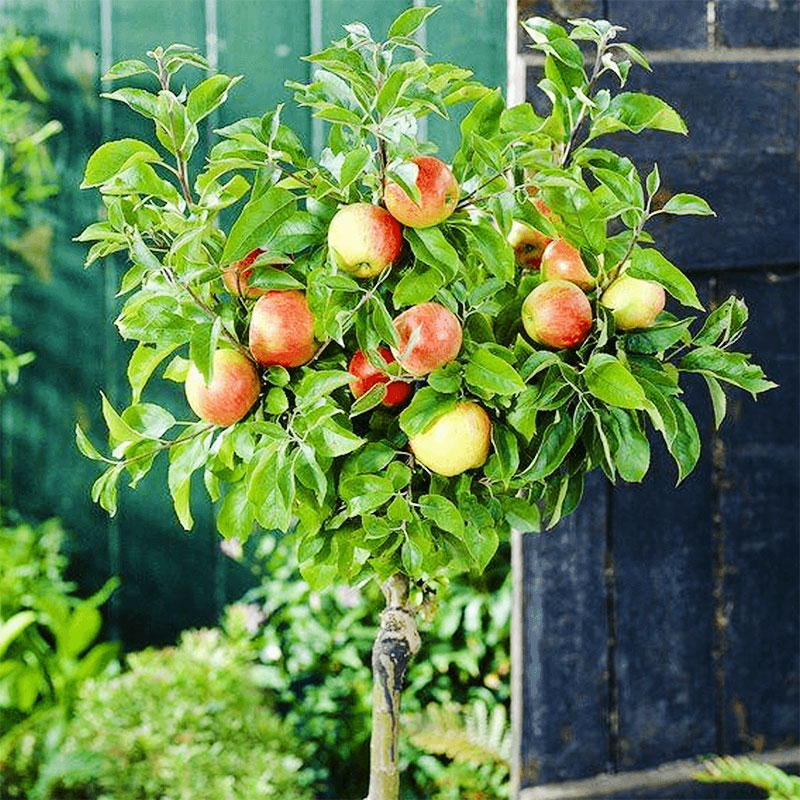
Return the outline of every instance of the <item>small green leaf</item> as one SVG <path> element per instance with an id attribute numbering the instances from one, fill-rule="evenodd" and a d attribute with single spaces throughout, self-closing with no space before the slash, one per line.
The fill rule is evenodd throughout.
<path id="1" fill-rule="evenodd" d="M 703 377 L 707 385 L 712 404 L 715 424 L 715 429 L 719 429 L 725 416 L 727 408 L 727 402 L 724 390 L 717 379 L 713 376 L 703 372 Z"/>
<path id="2" fill-rule="evenodd" d="M 410 403 L 399 416 L 400 428 L 409 436 L 413 436 L 423 432 L 437 419 L 456 405 L 458 401 L 457 396 L 440 394 L 430 387 L 424 387 L 415 393 Z"/>
<path id="3" fill-rule="evenodd" d="M 660 210 L 661 213 L 667 213 L 675 215 L 717 216 L 705 199 L 695 195 L 686 193 L 680 193 L 672 196 L 664 205 Z"/>
<path id="4" fill-rule="evenodd" d="M 122 102 L 141 115 L 154 120 L 159 120 L 161 110 L 158 97 L 152 93 L 141 89 L 126 87 L 110 93 L 101 93 L 101 97 Z"/>
<path id="5" fill-rule="evenodd" d="M 465 530 L 464 520 L 457 506 L 446 498 L 439 495 L 426 494 L 419 497 L 420 510 L 424 517 L 430 520 L 440 528 L 457 536 L 463 538 Z"/>
<path id="6" fill-rule="evenodd" d="M 391 24 L 388 31 L 388 38 L 411 36 L 418 28 L 422 26 L 427 18 L 438 10 L 440 6 L 429 7 L 423 6 L 410 8 L 399 14 Z"/>
<path id="7" fill-rule="evenodd" d="M 242 76 L 230 76 L 219 73 L 211 76 L 197 84 L 189 93 L 186 106 L 189 122 L 196 123 L 209 115 L 225 101 L 231 88 L 242 79 Z"/>
<path id="8" fill-rule="evenodd" d="M 143 343 L 139 343 L 131 356 L 127 369 L 127 376 L 132 392 L 132 403 L 138 403 L 142 392 L 149 379 L 154 371 L 164 359 L 174 351 L 177 345 L 172 344 L 161 347 L 156 347 Z"/>
<path id="9" fill-rule="evenodd" d="M 222 317 L 215 317 L 213 322 L 197 325 L 190 341 L 190 358 L 203 377 L 206 387 L 210 384 L 213 373 L 213 361 L 221 329 Z"/>
<path id="10" fill-rule="evenodd" d="M 107 142 L 98 147 L 90 157 L 87 163 L 81 188 L 87 188 L 101 185 L 129 167 L 136 162 L 152 162 L 159 163 L 163 160 L 156 150 L 144 142 L 130 138 Z"/>
<path id="11" fill-rule="evenodd" d="M 79 423 L 76 423 L 75 430 L 76 443 L 78 448 L 82 455 L 92 460 L 103 460 L 103 457 L 91 442 L 86 434 L 81 427 Z"/>
<path id="12" fill-rule="evenodd" d="M 191 477 L 196 470 L 205 465 L 213 433 L 200 434 L 174 445 L 169 450 L 168 484 L 176 514 L 180 523 L 184 529 L 191 530 L 193 526 L 193 519 L 190 508 L 190 499 Z M 199 432 L 203 426 L 198 426 L 194 430 Z"/>
<path id="13" fill-rule="evenodd" d="M 470 525 L 467 529 L 464 538 L 464 542 L 470 554 L 481 572 L 485 570 L 492 558 L 496 552 L 499 545 L 499 539 L 497 533 L 493 527 L 481 527 Z"/>
<path id="14" fill-rule="evenodd" d="M 510 496 L 505 496 L 502 501 L 506 520 L 513 529 L 525 533 L 539 532 L 541 529 L 541 521 L 538 507 L 534 504 L 522 498 Z"/>
<path id="15" fill-rule="evenodd" d="M 115 64 L 102 76 L 101 81 L 106 82 L 149 72 L 154 72 L 145 62 L 135 59 L 121 60 Z"/>
<path id="16" fill-rule="evenodd" d="M 684 371 L 708 373 L 720 380 L 730 383 L 751 393 L 754 397 L 759 393 L 775 388 L 777 384 L 766 379 L 763 369 L 750 361 L 750 356 L 743 353 L 734 352 L 711 346 L 702 346 L 690 352 L 680 360 L 679 368 Z"/>
<path id="17" fill-rule="evenodd" d="M 395 490 L 390 480 L 376 475 L 360 475 L 341 480 L 338 487 L 340 496 L 348 505 L 348 513 L 353 516 L 371 513 L 390 500 L 395 495 Z"/>
<path id="18" fill-rule="evenodd" d="M 224 497 L 216 515 L 217 528 L 221 535 L 226 539 L 236 538 L 243 542 L 248 539 L 254 525 L 254 510 L 247 497 L 247 485 L 243 480 L 232 486 Z"/>
<path id="19" fill-rule="evenodd" d="M 465 381 L 472 386 L 480 390 L 494 394 L 505 395 L 517 394 L 525 389 L 525 383 L 517 371 L 508 362 L 486 349 L 479 349 L 474 352 L 465 368 Z"/>
<path id="20" fill-rule="evenodd" d="M 675 397 L 668 397 L 667 399 L 674 414 L 676 429 L 674 437 L 666 444 L 678 468 L 678 483 L 682 482 L 693 470 L 699 458 L 701 447 L 700 438 L 695 421 L 683 402 Z"/>
<path id="21" fill-rule="evenodd" d="M 637 246 L 632 253 L 630 266 L 627 270 L 626 274 L 639 279 L 655 281 L 661 285 L 679 302 L 686 306 L 703 310 L 695 289 L 690 280 L 676 267 L 672 264 L 658 251 L 652 248 L 641 248 Z"/>
<path id="22" fill-rule="evenodd" d="M 646 398 L 642 387 L 628 369 L 616 358 L 608 354 L 594 353 L 582 373 L 588 389 L 597 398 L 610 405 L 622 408 L 636 409 L 644 407 Z"/>

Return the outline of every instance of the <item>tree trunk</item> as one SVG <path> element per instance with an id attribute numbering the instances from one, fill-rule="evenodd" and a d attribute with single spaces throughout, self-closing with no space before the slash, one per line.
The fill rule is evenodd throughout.
<path id="1" fill-rule="evenodd" d="M 394 575 L 382 587 L 386 600 L 386 607 L 380 616 L 380 627 L 372 652 L 373 686 L 373 702 L 370 759 L 370 779 L 368 800 L 399 800 L 398 742 L 401 693 L 406 670 L 411 659 L 420 649 L 420 639 L 413 611 L 408 604 L 408 581 L 403 575 Z"/>

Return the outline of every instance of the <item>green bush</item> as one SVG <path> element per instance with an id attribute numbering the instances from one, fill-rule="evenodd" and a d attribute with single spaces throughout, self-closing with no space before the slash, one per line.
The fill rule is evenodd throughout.
<path id="1" fill-rule="evenodd" d="M 290 538 L 277 543 L 270 535 L 260 538 L 251 560 L 259 566 L 262 585 L 245 596 L 245 601 L 258 604 L 253 624 L 262 624 L 255 639 L 261 663 L 256 672 L 258 682 L 275 693 L 277 707 L 302 740 L 315 743 L 309 766 L 314 769 L 318 796 L 337 798 L 359 797 L 367 780 L 371 689 L 370 655 L 383 598 L 373 581 L 359 590 L 338 586 L 315 593 L 298 574 Z M 458 579 L 441 591 L 441 606 L 422 629 L 423 646 L 408 673 L 408 690 L 404 692 L 403 712 L 415 714 L 431 703 L 468 705 L 482 699 L 490 708 L 509 699 L 511 584 L 501 557 L 484 576 Z M 445 800 L 441 780 L 449 759 L 430 756 L 407 741 L 403 743 L 406 797 Z M 447 771 L 448 782 L 457 779 L 455 792 L 481 782 L 480 772 L 468 765 Z"/>
<path id="2" fill-rule="evenodd" d="M 303 750 L 293 736 L 290 727 L 277 716 L 253 681 L 254 644 L 246 628 L 246 608 L 234 607 L 228 611 L 223 628 L 186 632 L 177 647 L 160 650 L 151 649 L 128 656 L 129 671 L 107 680 L 98 679 L 85 685 L 61 749 L 45 766 L 30 799 L 92 797 L 101 800 L 213 800 L 304 800 L 310 797 L 310 773 L 302 768 Z"/>
<path id="3" fill-rule="evenodd" d="M 58 745 L 74 709 L 80 687 L 85 681 L 102 673 L 116 658 L 117 645 L 112 643 L 94 644 L 103 623 L 99 608 L 113 591 L 117 581 L 110 581 L 95 595 L 85 600 L 72 595 L 74 586 L 62 578 L 67 559 L 60 553 L 64 532 L 57 520 L 50 520 L 37 526 L 24 523 L 0 525 L 0 797 L 26 797 L 37 776 L 39 766 Z"/>

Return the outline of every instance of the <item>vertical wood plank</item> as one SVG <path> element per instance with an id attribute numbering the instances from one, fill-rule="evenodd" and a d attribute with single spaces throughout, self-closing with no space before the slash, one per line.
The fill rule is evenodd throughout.
<path id="1" fill-rule="evenodd" d="M 716 718 L 714 664 L 712 659 L 714 606 L 712 572 L 712 514 L 710 421 L 704 388 L 692 381 L 684 398 L 697 419 L 703 442 L 703 453 L 694 473 L 675 490 L 676 469 L 664 447 L 651 436 L 653 446 L 650 473 L 640 486 L 624 485 L 614 491 L 611 512 L 615 574 L 615 604 L 617 615 L 616 666 L 619 723 L 616 762 L 617 768 L 644 768 L 716 749 Z"/>
<path id="2" fill-rule="evenodd" d="M 97 98 L 98 54 L 100 49 L 99 0 L 8 0 L 3 7 L 3 20 L 25 33 L 39 36 L 48 52 L 40 72 L 51 95 L 47 114 L 63 122 L 64 130 L 49 142 L 60 184 L 60 193 L 49 201 L 33 222 L 48 224 L 53 231 L 49 270 L 38 275 L 31 269 L 13 296 L 13 315 L 20 332 L 19 348 L 34 350 L 38 359 L 25 369 L 18 386 L 4 399 L 0 445 L 11 504 L 33 519 L 57 515 L 74 534 L 69 543 L 73 552 L 72 575 L 79 575 L 87 591 L 97 587 L 109 574 L 107 555 L 108 524 L 106 515 L 92 505 L 87 493 L 97 467 L 80 456 L 72 441 L 76 418 L 96 436 L 102 424 L 95 399 L 103 381 L 104 351 L 103 278 L 97 271 L 83 270 L 84 246 L 70 241 L 85 226 L 96 219 L 98 204 L 77 188 L 89 153 L 100 143 L 100 118 Z"/>
<path id="3" fill-rule="evenodd" d="M 516 633 L 521 637 L 525 672 L 520 715 L 522 724 L 518 774 L 515 778 L 520 788 L 575 777 L 585 777 L 604 771 L 608 765 L 608 628 L 606 622 L 605 568 L 607 495 L 604 477 L 598 471 L 587 477 L 584 500 L 579 510 L 548 533 L 523 537 L 522 586 L 522 630 Z"/>
<path id="4" fill-rule="evenodd" d="M 196 525 L 191 533 L 185 533 L 178 524 L 166 488 L 166 464 L 160 463 L 135 491 L 124 489 L 120 496 L 119 524 L 121 545 L 121 633 L 127 647 L 138 648 L 148 644 L 172 641 L 183 628 L 215 623 L 217 615 L 214 587 L 217 541 L 211 506 L 197 476 L 194 480 L 191 502 Z M 112 60 L 137 57 L 156 46 L 179 42 L 206 50 L 205 0 L 138 0 L 134 3 L 123 0 L 111 0 Z M 111 110 L 113 137 L 138 136 L 155 144 L 152 122 L 134 114 L 124 104 L 114 103 Z M 193 418 L 179 386 L 154 380 L 147 390 L 145 398 L 169 408 L 179 418 Z M 116 371 L 114 401 L 126 405 L 131 397 L 124 371 L 131 346 L 116 338 L 116 346 L 109 356 Z M 203 72 L 186 66 L 174 81 L 176 88 L 202 78 Z M 201 167 L 206 154 L 206 137 L 202 136 L 190 165 L 190 174 Z M 112 314 L 116 316 L 120 305 L 118 300 Z M 145 81 L 142 85 L 152 90 L 154 85 Z M 169 609 L 169 614 L 159 613 L 158 609 Z"/>
<path id="5" fill-rule="evenodd" d="M 775 275 L 762 272 L 726 275 L 718 281 L 721 299 L 733 291 L 746 297 L 754 323 L 741 341 L 741 349 L 751 352 L 780 387 L 760 397 L 757 404 L 742 393 L 729 393 L 730 415 L 723 425 L 716 454 L 719 477 L 719 526 L 724 557 L 724 605 L 723 610 L 726 745 L 735 751 L 784 746 L 798 741 L 800 638 L 798 630 L 800 546 L 798 526 L 800 486 L 800 461 L 798 456 L 800 393 L 798 385 L 798 309 L 800 305 L 797 268 Z"/>

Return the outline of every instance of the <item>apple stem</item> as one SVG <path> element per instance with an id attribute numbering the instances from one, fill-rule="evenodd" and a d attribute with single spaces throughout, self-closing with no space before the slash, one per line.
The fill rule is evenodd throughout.
<path id="1" fill-rule="evenodd" d="M 409 584 L 406 576 L 397 573 L 384 583 L 382 588 L 386 601 L 386 607 L 380 616 L 380 627 L 372 650 L 373 692 L 372 726 L 370 748 L 370 780 L 367 800 L 400 800 L 399 785 L 398 752 L 400 701 L 406 670 L 412 658 L 419 650 L 421 643 L 414 612 L 409 603 Z"/>

